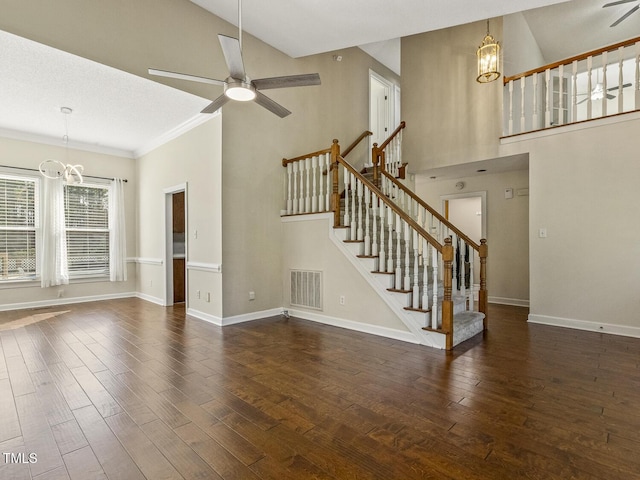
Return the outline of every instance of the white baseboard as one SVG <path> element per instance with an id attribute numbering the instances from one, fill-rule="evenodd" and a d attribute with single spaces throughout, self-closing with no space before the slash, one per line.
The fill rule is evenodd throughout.
<path id="1" fill-rule="evenodd" d="M 281 315 L 283 311 L 282 307 L 272 309 L 244 314 L 228 317 L 223 317 L 222 322 L 222 326 L 226 326 L 261 319 Z"/>
<path id="2" fill-rule="evenodd" d="M 402 341 L 414 344 L 420 344 L 415 335 L 408 331 L 397 330 L 386 327 L 378 326 L 329 316 L 312 312 L 302 310 L 285 308 L 291 316 L 328 325 L 375 335 Z"/>
<path id="3" fill-rule="evenodd" d="M 216 316 L 191 308 L 187 308 L 186 313 L 191 316 L 207 322 L 213 324 L 217 326 L 221 326 L 223 325 L 221 317 Z"/>
<path id="4" fill-rule="evenodd" d="M 124 293 L 97 295 L 78 297 L 67 297 L 52 299 L 29 302 L 17 303 L 0 305 L 0 311 L 19 310 L 26 309 L 41 308 L 61 305 L 83 303 L 97 301 L 117 299 L 137 297 L 136 292 L 126 292 Z"/>
<path id="5" fill-rule="evenodd" d="M 190 308 L 187 309 L 187 314 L 199 319 L 203 320 L 218 326 L 227 326 L 252 321 L 275 316 L 282 314 L 283 310 L 282 308 L 278 308 L 245 314 L 228 317 L 220 317 L 203 312 Z"/>
<path id="6" fill-rule="evenodd" d="M 164 300 L 160 298 L 145 294 L 140 292 L 136 292 L 135 296 L 143 300 L 162 306 L 166 306 Z"/>
<path id="7" fill-rule="evenodd" d="M 640 338 L 640 328 L 636 327 L 603 323 L 599 323 L 582 320 L 548 316 L 542 315 L 530 314 L 527 322 L 532 323 L 576 329 L 616 335 Z"/>
<path id="8" fill-rule="evenodd" d="M 530 305 L 529 300 L 521 299 L 517 299 L 502 297 L 488 296 L 488 303 L 492 303 L 497 304 L 514 306 L 529 307 Z"/>

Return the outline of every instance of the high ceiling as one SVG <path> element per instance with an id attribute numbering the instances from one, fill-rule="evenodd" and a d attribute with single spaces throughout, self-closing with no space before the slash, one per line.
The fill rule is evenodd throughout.
<path id="1" fill-rule="evenodd" d="M 331 0 L 292 3 L 286 0 L 243 0 L 243 29 L 291 56 L 303 56 L 359 45 L 371 54 L 391 58 L 399 52 L 399 37 L 529 9 L 523 14 L 545 58 L 549 62 L 638 35 L 640 31 L 640 11 L 613 29 L 608 26 L 632 7 L 634 2 L 603 9 L 603 0 L 521 0 L 472 2 L 468 0 L 406 0 L 394 2 L 391 9 L 388 0 Z M 68 106 L 75 110 L 67 119 L 70 142 L 88 149 L 109 150 L 121 155 L 137 156 L 161 137 L 192 121 L 200 121 L 197 113 L 211 101 L 24 39 L 0 31 L 0 106 L 0 135 L 17 137 L 35 135 L 60 143 L 65 132 L 64 119 L 59 107 Z M 237 24 L 237 0 L 191 0 L 233 24 Z M 382 24 L 385 28 L 371 28 Z"/>

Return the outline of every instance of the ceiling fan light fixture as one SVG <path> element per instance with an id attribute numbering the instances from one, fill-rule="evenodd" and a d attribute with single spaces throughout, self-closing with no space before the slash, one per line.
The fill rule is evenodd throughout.
<path id="1" fill-rule="evenodd" d="M 594 100 L 602 100 L 604 97 L 604 91 L 602 83 L 597 83 L 593 90 L 591 94 L 591 99 Z"/>
<path id="2" fill-rule="evenodd" d="M 240 101 L 250 101 L 254 100 L 256 96 L 256 92 L 254 87 L 249 83 L 242 81 L 233 79 L 229 79 L 225 85 L 225 89 L 224 94 L 229 98 L 233 100 Z"/>

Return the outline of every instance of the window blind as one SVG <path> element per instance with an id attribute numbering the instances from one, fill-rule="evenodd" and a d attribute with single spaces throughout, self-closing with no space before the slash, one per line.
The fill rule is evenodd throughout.
<path id="1" fill-rule="evenodd" d="M 5 176 L 0 176 L 0 281 L 12 280 L 35 279 L 37 274 L 36 245 L 36 240 L 38 221 L 37 209 L 38 201 L 37 197 L 38 193 L 37 185 L 35 179 L 16 178 Z"/>
<path id="2" fill-rule="evenodd" d="M 109 197 L 109 187 L 100 185 L 92 186 L 84 184 L 82 185 L 66 185 L 64 193 L 65 199 L 65 219 L 69 276 L 75 278 L 86 276 L 109 276 L 109 228 L 108 219 Z"/>

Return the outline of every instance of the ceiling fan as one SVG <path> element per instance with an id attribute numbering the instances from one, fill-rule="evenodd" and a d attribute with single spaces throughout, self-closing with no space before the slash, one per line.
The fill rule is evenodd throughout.
<path id="1" fill-rule="evenodd" d="M 243 101 L 253 101 L 282 118 L 290 114 L 290 111 L 262 93 L 260 90 L 304 86 L 321 85 L 319 73 L 293 75 L 256 79 L 250 79 L 246 74 L 242 57 L 242 43 L 241 0 L 238 0 L 238 21 L 239 37 L 235 38 L 220 34 L 218 36 L 228 70 L 230 75 L 224 80 L 220 80 L 187 74 L 149 68 L 148 73 L 153 75 L 223 86 L 225 92 L 210 103 L 200 113 L 214 113 L 230 100 Z"/>
<path id="2" fill-rule="evenodd" d="M 632 8 L 612 24 L 611 23 L 610 27 L 615 27 L 639 9 L 640 9 L 640 3 Z M 619 0 L 617 1 L 611 2 L 604 5 L 603 4 L 603 8 L 614 6 L 627 3 L 633 2 L 637 2 L 639 0 Z"/>
<path id="3" fill-rule="evenodd" d="M 577 93 L 578 96 L 587 96 L 582 100 L 576 103 L 579 104 L 586 102 L 589 98 L 593 101 L 597 101 L 603 99 L 605 95 L 608 100 L 616 98 L 616 95 L 608 93 L 616 90 L 621 89 L 619 85 L 609 88 L 607 88 L 605 92 L 602 82 L 599 81 L 599 70 L 596 70 L 597 76 L 596 84 L 593 88 L 590 93 L 585 92 L 583 93 Z M 627 88 L 633 85 L 630 83 L 626 83 L 622 85 L 622 88 Z"/>

